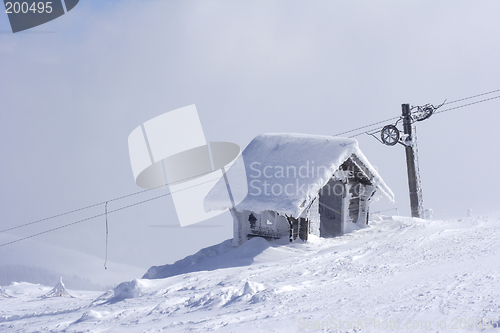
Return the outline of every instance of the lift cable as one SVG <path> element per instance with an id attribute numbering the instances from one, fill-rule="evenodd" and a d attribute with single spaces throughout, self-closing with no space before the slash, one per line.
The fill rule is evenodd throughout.
<path id="1" fill-rule="evenodd" d="M 466 100 L 482 96 L 493 93 L 498 92 L 500 92 L 500 89 L 496 90 L 480 94 L 464 98 L 448 102 L 443 103 L 443 105 L 445 105 L 455 103 L 457 102 Z"/>
<path id="2" fill-rule="evenodd" d="M 336 134 L 332 136 L 338 136 L 356 131 L 367 128 L 386 122 L 397 119 L 401 118 L 398 116 L 374 123 L 354 129 Z M 454 103 L 478 97 L 497 92 L 500 92 L 500 89 L 496 90 L 472 96 L 448 102 L 443 103 L 442 105 L 445 105 Z M 499 98 L 500 96 L 496 96 L 498 97 L 494 97 L 475 102 L 448 109 L 437 111 L 434 113 L 439 113 L 444 112 L 463 107 L 479 103 L 494 99 Z M 361 134 L 365 134 L 365 132 L 351 136 L 350 137 L 350 138 L 361 135 Z"/>
<path id="3" fill-rule="evenodd" d="M 435 111 L 434 114 L 442 113 L 461 108 L 488 101 L 495 99 L 500 98 L 500 94 L 499 96 L 497 96 L 466 104 L 438 111 Z M 383 122 L 378 122 L 373 124 L 364 126 L 355 130 L 348 131 L 340 134 L 350 133 L 348 132 L 353 132 L 360 129 L 371 127 L 378 124 L 382 123 Z M 366 132 L 362 132 L 351 136 L 349 136 L 349 138 L 353 138 L 364 134 L 371 134 Z M 376 129 L 372 129 L 370 132 L 374 133 L 379 131 L 384 127 L 377 127 Z M 398 119 L 401 117 L 395 117 L 387 120 L 385 121 L 395 120 L 393 119 Z M 445 103 L 442 105 L 453 103 L 457 101 L 452 101 L 454 102 Z M 481 95 L 477 95 L 475 96 L 479 96 Z M 466 99 L 462 99 L 460 100 L 464 100 Z M 485 94 L 480 94 L 483 95 Z M 465 98 L 468 99 L 470 98 Z"/>
<path id="4" fill-rule="evenodd" d="M 488 101 L 495 99 L 500 98 L 500 94 L 499 96 L 492 97 L 487 99 L 485 99 L 478 101 L 466 104 L 451 108 L 434 112 L 435 114 L 440 113 L 441 113 L 464 107 L 480 103 Z M 444 103 L 447 104 L 449 103 Z"/>
<path id="5" fill-rule="evenodd" d="M 500 95 L 494 97 L 474 102 L 466 104 L 451 108 L 434 112 L 434 114 L 441 113 L 461 108 L 480 103 L 495 99 L 500 98 Z M 366 132 L 362 132 L 351 136 L 349 136 L 349 138 L 353 138 L 364 134 L 374 135 L 373 134 L 380 131 L 383 127 L 377 127 L 377 128 L 370 131 L 371 133 Z M 448 104 L 450 103 L 446 103 L 444 104 Z"/>
<path id="6" fill-rule="evenodd" d="M 397 119 L 401 118 L 398 116 L 399 117 L 394 117 L 381 121 L 368 125 L 351 130 L 336 134 L 333 136 L 338 136 L 349 133 L 354 132 L 358 130 L 366 128 L 371 127 L 378 124 Z"/>
<path id="7" fill-rule="evenodd" d="M 166 183 L 150 189 L 147 189 L 129 194 L 105 201 L 77 209 L 49 217 L 31 222 L 20 225 L 6 229 L 0 230 L 0 234 L 1 233 L 17 229 L 52 219 L 63 216 L 80 211 L 88 209 L 94 207 L 106 204 L 106 203 L 115 201 L 119 200 L 136 195 L 140 194 L 169 185 L 173 185 L 211 173 L 207 172 L 202 174 L 201 174 L 180 180 L 170 183 Z"/>
<path id="8" fill-rule="evenodd" d="M 135 206 L 151 201 L 164 197 L 168 196 L 174 193 L 180 192 L 191 188 L 203 185 L 207 183 L 219 180 L 221 178 L 217 178 L 211 180 L 178 190 L 169 192 L 155 197 L 122 207 L 99 214 L 64 225 L 54 228 L 41 232 L 22 238 L 5 243 L 0 245 L 0 247 L 15 243 L 24 240 L 54 231 L 71 226 L 77 224 L 103 216 L 106 216 L 112 213 L 126 209 Z"/>

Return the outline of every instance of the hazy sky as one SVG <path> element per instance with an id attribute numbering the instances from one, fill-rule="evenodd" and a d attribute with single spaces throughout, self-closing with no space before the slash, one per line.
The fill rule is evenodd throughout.
<path id="1" fill-rule="evenodd" d="M 400 115 L 402 102 L 417 105 L 458 99 L 500 88 L 500 38 L 500 1 L 253 1 L 113 1 L 83 0 L 70 13 L 26 33 L 11 34 L 6 14 L 0 14 L 0 149 L 1 229 L 14 226 L 138 191 L 133 179 L 126 140 L 131 131 L 145 121 L 170 110 L 196 103 L 207 141 L 230 141 L 244 147 L 257 135 L 268 132 L 291 132 L 330 135 Z M 420 165 L 425 207 L 434 209 L 434 218 L 462 218 L 470 207 L 477 216 L 498 210 L 500 179 L 497 175 L 500 112 L 500 99 L 440 114 L 418 124 Z M 178 224 L 171 199 L 167 197 L 109 215 L 109 260 L 144 267 L 168 263 L 232 236 L 232 222 L 228 213 L 203 223 L 197 228 L 157 227 Z M 397 207 L 402 215 L 410 215 L 404 147 L 386 147 L 367 135 L 357 137 L 361 149 L 397 196 L 395 205 L 380 201 L 371 206 L 372 211 Z M 35 238 L 39 241 L 97 256 L 104 257 L 104 218 L 99 218 Z M 104 212 L 104 205 L 80 213 L 26 227 L 10 234 L 23 237 Z M 110 210 L 164 193 L 160 190 L 109 204 Z M 36 251 L 20 242 L 9 246 L 11 251 Z"/>

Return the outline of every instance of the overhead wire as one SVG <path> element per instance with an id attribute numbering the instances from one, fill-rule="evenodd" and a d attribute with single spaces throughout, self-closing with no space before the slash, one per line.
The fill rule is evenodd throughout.
<path id="1" fill-rule="evenodd" d="M 435 114 L 440 113 L 446 112 L 460 108 L 476 104 L 499 98 L 500 98 L 500 94 L 499 96 L 492 97 L 487 99 L 485 99 L 478 101 L 466 104 L 451 108 L 443 110 L 436 111 L 434 112 Z"/>
<path id="2" fill-rule="evenodd" d="M 112 202 L 143 193 L 169 185 L 173 185 L 179 183 L 192 179 L 211 173 L 212 171 L 200 174 L 190 177 L 173 182 L 164 184 L 151 188 L 129 194 L 112 199 L 94 204 L 84 207 L 73 210 L 45 218 L 20 225 L 8 228 L 0 231 L 1 233 L 17 229 L 49 220 L 59 217 L 91 208 L 98 206 L 103 205 L 109 202 Z"/>
<path id="3" fill-rule="evenodd" d="M 394 117 L 381 121 L 368 125 L 364 126 L 351 130 L 340 133 L 333 135 L 334 136 L 338 136 L 349 133 L 354 132 L 358 130 L 374 126 L 375 125 L 389 121 L 396 119 L 398 119 L 401 117 L 397 116 L 399 117 Z"/>
<path id="4" fill-rule="evenodd" d="M 382 123 L 400 118 L 400 116 L 394 117 L 381 121 L 360 127 L 347 131 L 336 134 L 333 136 L 338 136 L 349 133 L 355 132 L 359 130 L 375 126 Z M 435 114 L 445 112 L 464 107 L 484 102 L 495 99 L 500 98 L 500 96 L 493 97 L 474 102 L 447 109 L 434 112 Z M 467 97 L 452 101 L 443 103 L 442 105 L 445 105 L 454 103 L 490 94 L 497 92 L 500 92 L 500 88 L 492 91 Z M 356 137 L 366 133 L 367 132 L 362 132 L 348 137 L 351 138 Z M 373 132 L 377 130 L 372 129 Z M 376 129 L 382 129 L 382 127 Z"/>
<path id="5" fill-rule="evenodd" d="M 64 225 L 57 227 L 44 231 L 25 237 L 8 242 L 0 245 L 1 247 L 38 236 L 74 225 L 87 221 L 116 212 L 138 205 L 151 201 L 179 192 L 184 191 L 188 189 L 203 185 L 207 183 L 215 181 L 221 178 L 217 178 L 208 181 L 187 187 L 176 191 L 172 191 L 149 199 L 138 202 L 122 207 L 109 211 L 99 214 Z"/>
<path id="6" fill-rule="evenodd" d="M 443 105 L 445 105 L 455 103 L 457 102 L 466 100 L 482 96 L 493 93 L 498 92 L 500 92 L 500 89 L 499 89 L 492 91 L 476 95 L 460 99 L 448 102 L 443 103 Z"/>

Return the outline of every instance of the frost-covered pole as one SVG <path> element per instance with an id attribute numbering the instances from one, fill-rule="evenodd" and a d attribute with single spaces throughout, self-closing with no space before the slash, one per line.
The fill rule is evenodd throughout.
<path id="1" fill-rule="evenodd" d="M 410 114 L 410 108 L 409 104 L 402 104 L 402 111 L 404 132 L 407 136 L 405 141 L 409 144 L 405 147 L 406 154 L 407 168 L 410 199 L 411 211 L 412 217 L 424 218 L 420 214 L 423 210 L 420 206 L 419 196 L 418 179 L 415 162 L 415 154 L 413 142 L 412 131 L 412 122 Z"/>

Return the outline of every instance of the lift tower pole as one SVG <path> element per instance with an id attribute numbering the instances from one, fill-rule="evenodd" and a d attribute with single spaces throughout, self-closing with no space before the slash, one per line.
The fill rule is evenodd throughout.
<path id="1" fill-rule="evenodd" d="M 415 150 L 414 139 L 412 133 L 412 121 L 410 113 L 410 108 L 409 104 L 402 104 L 403 127 L 405 136 L 406 134 L 405 145 L 408 178 L 411 212 L 412 217 L 424 218 L 421 196 L 421 191 L 419 181 L 419 177 L 416 162 L 417 153 Z"/>

